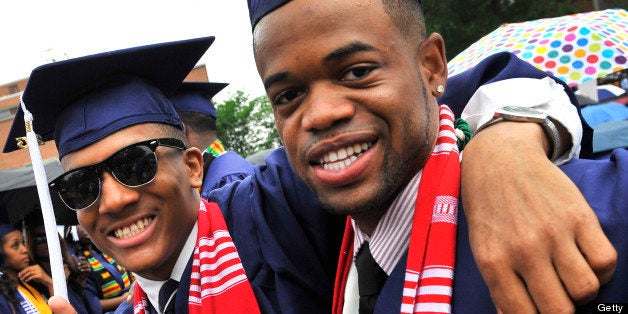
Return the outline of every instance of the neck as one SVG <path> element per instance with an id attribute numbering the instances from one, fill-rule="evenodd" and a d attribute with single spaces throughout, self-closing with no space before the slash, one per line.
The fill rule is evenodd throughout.
<path id="1" fill-rule="evenodd" d="M 384 214 L 388 209 L 387 207 L 385 210 L 371 211 L 364 213 L 354 214 L 350 216 L 354 219 L 359 228 L 365 233 L 370 236 L 372 235 L 378 224 Z"/>

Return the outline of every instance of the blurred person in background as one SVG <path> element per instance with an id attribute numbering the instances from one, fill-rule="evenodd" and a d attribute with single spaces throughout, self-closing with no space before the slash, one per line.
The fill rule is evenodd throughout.
<path id="1" fill-rule="evenodd" d="M 68 236 L 66 238 L 70 245 L 69 252 L 79 260 L 84 261 L 90 270 L 87 280 L 86 289 L 90 290 L 95 295 L 99 302 L 99 307 L 103 313 L 115 310 L 127 297 L 132 283 L 134 279 L 131 273 L 126 270 L 126 268 L 118 264 L 114 259 L 100 251 L 93 243 L 84 228 L 77 224 L 76 229 L 77 241 Z M 68 230 L 72 227 L 65 227 Z M 65 234 L 69 234 L 66 230 Z"/>

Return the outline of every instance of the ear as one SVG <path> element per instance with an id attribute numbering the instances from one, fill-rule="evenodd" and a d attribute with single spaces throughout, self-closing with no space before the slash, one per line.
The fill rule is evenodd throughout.
<path id="1" fill-rule="evenodd" d="M 417 58 L 419 68 L 424 80 L 425 80 L 426 88 L 435 97 L 439 97 L 443 95 L 447 79 L 447 62 L 445 52 L 445 47 L 443 39 L 438 33 L 432 33 L 421 43 Z"/>
<path id="2" fill-rule="evenodd" d="M 199 149 L 194 147 L 190 147 L 184 151 L 182 157 L 188 171 L 188 176 L 190 180 L 190 187 L 197 189 L 201 187 L 203 180 L 203 158 L 202 154 Z"/>

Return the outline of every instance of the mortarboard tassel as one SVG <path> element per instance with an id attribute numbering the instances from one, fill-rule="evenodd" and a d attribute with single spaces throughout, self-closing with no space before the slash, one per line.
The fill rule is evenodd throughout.
<path id="1" fill-rule="evenodd" d="M 37 137 L 33 130 L 32 126 L 33 116 L 27 109 L 21 98 L 21 107 L 24 115 L 27 143 L 41 206 L 50 258 L 50 262 L 54 292 L 54 295 L 60 296 L 68 300 L 66 281 L 59 240 L 53 208 L 42 158 Z"/>

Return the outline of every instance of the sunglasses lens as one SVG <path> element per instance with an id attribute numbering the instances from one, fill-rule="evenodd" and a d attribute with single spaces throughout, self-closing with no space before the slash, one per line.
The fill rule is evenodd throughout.
<path id="1" fill-rule="evenodd" d="M 140 145 L 138 146 L 129 147 L 112 156 L 108 162 L 111 171 L 119 182 L 125 185 L 133 187 L 142 185 L 148 183 L 155 177 L 157 170 L 157 160 L 153 151 L 147 146 Z"/>
<path id="2" fill-rule="evenodd" d="M 67 206 L 75 210 L 79 210 L 87 207 L 94 203 L 98 198 L 100 191 L 100 175 L 96 169 L 92 168 L 83 168 L 68 173 L 58 181 L 58 191 L 61 198 Z"/>

